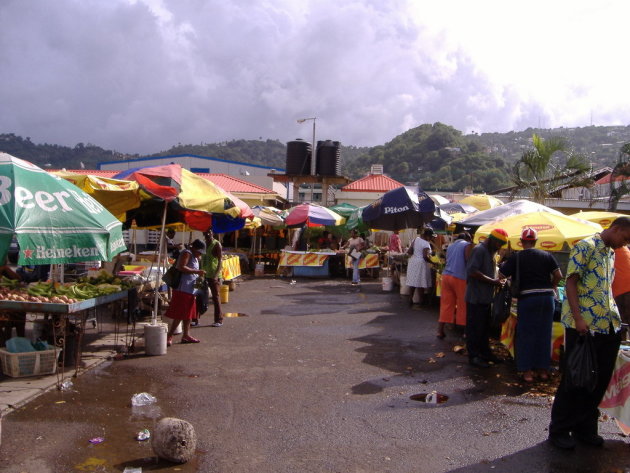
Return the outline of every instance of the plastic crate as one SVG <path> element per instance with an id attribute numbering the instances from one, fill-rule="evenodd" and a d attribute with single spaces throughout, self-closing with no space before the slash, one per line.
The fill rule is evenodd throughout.
<path id="1" fill-rule="evenodd" d="M 44 375 L 55 373 L 57 368 L 57 358 L 60 351 L 55 349 L 49 350 L 19 353 L 12 353 L 0 348 L 0 365 L 4 374 L 11 377 L 20 377 Z"/>

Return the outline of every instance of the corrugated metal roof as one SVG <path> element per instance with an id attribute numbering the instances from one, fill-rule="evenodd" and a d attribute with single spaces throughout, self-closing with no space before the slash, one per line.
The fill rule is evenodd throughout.
<path id="1" fill-rule="evenodd" d="M 611 182 L 612 177 L 612 173 L 610 173 L 595 182 L 597 184 L 607 184 Z M 615 182 L 626 180 L 630 179 L 630 177 L 622 175 L 616 175 L 614 179 Z"/>
<path id="2" fill-rule="evenodd" d="M 357 192 L 386 192 L 403 186 L 403 184 L 387 176 L 380 174 L 370 174 L 347 185 L 341 188 L 342 191 Z"/>
<path id="3" fill-rule="evenodd" d="M 198 175 L 212 182 L 223 189 L 229 192 L 246 193 L 253 193 L 276 194 L 276 192 L 261 186 L 243 180 L 235 177 L 224 174 L 204 173 L 195 173 Z"/>

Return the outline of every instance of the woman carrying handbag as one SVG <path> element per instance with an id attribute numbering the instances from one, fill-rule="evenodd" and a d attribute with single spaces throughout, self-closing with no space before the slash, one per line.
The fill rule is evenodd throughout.
<path id="1" fill-rule="evenodd" d="M 512 278 L 512 297 L 518 297 L 516 339 L 515 345 L 517 370 L 525 382 L 533 382 L 536 376 L 543 380 L 548 380 L 551 360 L 550 353 L 555 294 L 558 282 L 563 278 L 557 261 L 550 253 L 534 248 L 537 240 L 537 232 L 532 228 L 524 228 L 520 239 L 523 250 L 513 253 L 510 257 L 500 268 L 500 272 L 503 276 Z"/>

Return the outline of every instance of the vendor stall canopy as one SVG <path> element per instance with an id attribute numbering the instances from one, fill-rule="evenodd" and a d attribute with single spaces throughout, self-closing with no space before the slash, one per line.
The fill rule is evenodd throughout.
<path id="1" fill-rule="evenodd" d="M 393 231 L 419 227 L 432 220 L 436 207 L 432 199 L 423 191 L 416 193 L 404 186 L 386 192 L 383 196 L 364 208 L 362 212 L 362 219 L 371 229 L 388 230 Z"/>
<path id="2" fill-rule="evenodd" d="M 537 239 L 535 247 L 539 249 L 551 251 L 562 251 L 565 245 L 571 248 L 581 240 L 603 230 L 599 224 L 579 220 L 570 216 L 560 215 L 544 211 L 539 211 L 510 216 L 500 220 L 479 227 L 474 236 L 474 242 L 484 241 L 493 229 L 498 228 L 504 229 L 508 234 L 508 240 L 512 249 L 518 250 L 522 249 L 521 236 L 523 229 L 531 228 L 537 231 Z"/>
<path id="3" fill-rule="evenodd" d="M 475 213 L 464 219 L 459 222 L 457 231 L 461 231 L 460 228 L 465 227 L 475 227 L 496 222 L 509 216 L 541 211 L 558 215 L 565 215 L 560 212 L 544 205 L 533 202 L 527 200 L 521 199 L 501 205 L 497 207 Z"/>
<path id="4" fill-rule="evenodd" d="M 123 221 L 126 219 L 126 212 L 139 207 L 141 203 L 140 194 L 140 188 L 138 183 L 134 181 L 122 180 L 108 178 L 92 175 L 88 173 L 79 173 L 62 170 L 51 173 L 72 183 L 95 199 L 120 220 Z"/>
<path id="5" fill-rule="evenodd" d="M 5 153 L 0 153 L 0 258 L 5 261 L 11 240 L 16 237 L 20 248 L 18 264 L 31 265 L 67 263 L 104 260 L 109 262 L 116 255 L 126 249 L 122 233 L 122 223 L 96 200 L 71 183 L 28 162 Z"/>
<path id="6" fill-rule="evenodd" d="M 166 203 L 166 225 L 179 223 L 184 224 L 193 229 L 203 231 L 212 228 L 215 233 L 222 233 L 243 228 L 246 218 L 253 218 L 253 211 L 241 200 L 237 206 L 234 198 L 211 182 L 183 168 L 177 164 L 154 166 L 132 169 L 122 172 L 115 176 L 116 179 L 132 180 L 138 183 L 140 188 L 141 206 L 128 212 L 125 224 L 129 227 L 134 220 L 139 228 L 160 228 L 165 203 Z"/>
<path id="7" fill-rule="evenodd" d="M 602 211 L 581 211 L 570 216 L 582 220 L 593 222 L 601 225 L 604 229 L 609 227 L 616 218 L 628 215 L 626 215 L 614 212 Z"/>
<path id="8" fill-rule="evenodd" d="M 308 203 L 304 203 L 289 209 L 285 217 L 285 223 L 288 227 L 311 226 L 336 226 L 341 225 L 345 221 L 344 217 L 329 209 L 316 204 Z"/>
<path id="9" fill-rule="evenodd" d="M 495 197 L 484 194 L 475 194 L 466 197 L 460 200 L 459 203 L 470 205 L 474 207 L 479 210 L 486 210 L 494 208 L 504 204 L 504 202 L 499 199 Z"/>

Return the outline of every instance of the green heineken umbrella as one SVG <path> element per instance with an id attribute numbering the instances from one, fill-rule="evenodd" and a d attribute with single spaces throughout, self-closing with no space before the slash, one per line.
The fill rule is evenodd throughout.
<path id="1" fill-rule="evenodd" d="M 20 247 L 18 264 L 53 264 L 103 260 L 108 262 L 117 254 L 126 249 L 122 233 L 122 224 L 97 201 L 69 182 L 51 174 L 28 162 L 5 153 L 0 153 L 0 263 L 5 261 L 10 242 L 15 234 Z"/>

